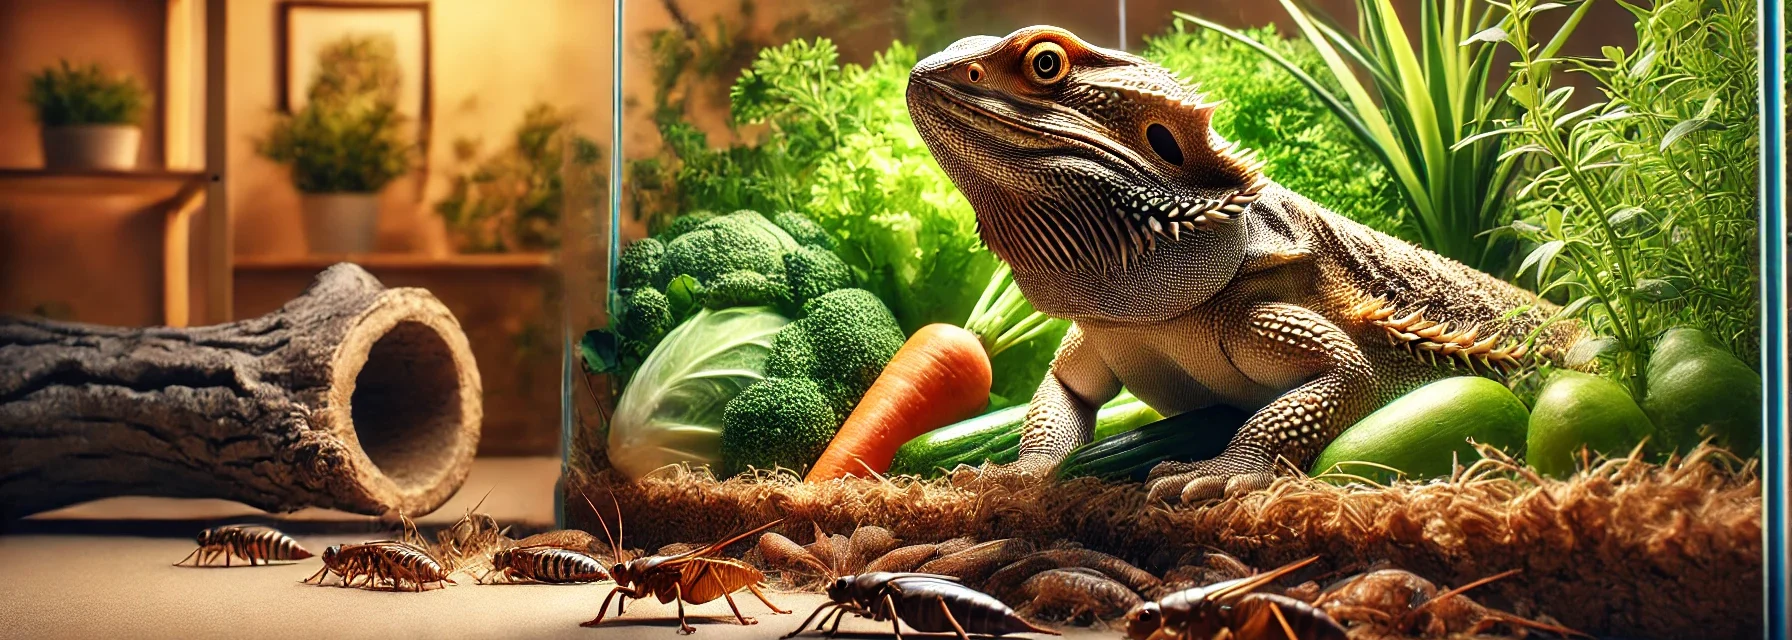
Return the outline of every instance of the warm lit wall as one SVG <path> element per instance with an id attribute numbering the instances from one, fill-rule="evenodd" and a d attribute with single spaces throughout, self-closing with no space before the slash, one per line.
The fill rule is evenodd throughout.
<path id="1" fill-rule="evenodd" d="M 380 248 L 384 250 L 445 251 L 440 228 L 429 206 L 446 191 L 453 141 L 465 137 L 483 138 L 486 151 L 502 147 L 528 107 L 541 100 L 576 111 L 580 132 L 608 141 L 610 3 L 590 0 L 434 0 L 430 6 L 434 112 L 425 188 L 420 195 L 415 177 L 397 181 L 383 193 Z M 283 167 L 255 155 L 254 142 L 272 123 L 276 104 L 278 0 L 232 0 L 229 21 L 229 118 L 228 165 L 230 204 L 236 226 L 236 253 L 298 255 L 305 252 L 297 195 Z"/>

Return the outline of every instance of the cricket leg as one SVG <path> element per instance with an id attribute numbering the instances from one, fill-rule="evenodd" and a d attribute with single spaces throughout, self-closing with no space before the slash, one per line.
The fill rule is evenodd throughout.
<path id="1" fill-rule="evenodd" d="M 753 595 L 754 595 L 772 611 L 779 614 L 790 614 L 791 610 L 783 610 L 779 608 L 769 600 L 765 594 L 759 589 L 758 585 L 749 585 L 748 588 Z"/>
<path id="2" fill-rule="evenodd" d="M 724 594 L 724 598 L 733 612 L 738 618 L 742 625 L 752 625 L 757 624 L 757 620 L 752 618 L 747 618 L 741 614 L 736 603 L 732 598 L 732 594 Z"/>
<path id="3" fill-rule="evenodd" d="M 613 587 L 603 602 L 596 617 L 593 619 L 580 624 L 581 627 L 594 627 L 602 623 L 609 605 L 611 601 L 618 593 L 624 590 L 620 587 Z"/>

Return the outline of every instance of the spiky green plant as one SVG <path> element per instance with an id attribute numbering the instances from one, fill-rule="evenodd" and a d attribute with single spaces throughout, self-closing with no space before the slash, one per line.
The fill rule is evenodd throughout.
<path id="1" fill-rule="evenodd" d="M 1510 245 L 1489 231 L 1505 224 L 1507 187 L 1514 176 L 1512 159 L 1501 156 L 1505 134 L 1496 123 L 1512 116 L 1517 108 L 1494 84 L 1490 73 L 1498 36 L 1504 33 L 1506 13 L 1490 5 L 1476 11 L 1479 0 L 1421 0 L 1417 44 L 1389 0 L 1357 0 L 1357 33 L 1349 34 L 1322 14 L 1290 0 L 1278 1 L 1324 60 L 1331 80 L 1342 92 L 1330 89 L 1288 58 L 1257 39 L 1212 22 L 1179 12 L 1174 15 L 1247 43 L 1296 78 L 1323 101 L 1377 156 L 1399 184 L 1421 243 L 1429 249 L 1481 269 L 1500 272 L 1510 259 Z M 1578 24 L 1579 12 L 1559 30 L 1548 46 L 1553 53 Z"/>

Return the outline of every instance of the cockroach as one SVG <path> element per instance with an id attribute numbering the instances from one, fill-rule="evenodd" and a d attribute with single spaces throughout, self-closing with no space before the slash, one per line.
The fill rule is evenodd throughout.
<path id="1" fill-rule="evenodd" d="M 627 600 L 655 596 L 662 604 L 676 601 L 680 634 L 691 634 L 697 630 L 686 622 L 684 603 L 703 604 L 720 598 L 725 600 L 742 625 L 756 624 L 757 620 L 742 615 L 731 594 L 745 588 L 776 614 L 791 613 L 771 603 L 759 586 L 766 578 L 760 570 L 737 560 L 712 557 L 731 544 L 760 533 L 780 523 L 782 519 L 774 520 L 744 533 L 701 547 L 680 553 L 626 559 L 622 544 L 622 524 L 620 508 L 617 504 L 618 528 L 615 537 L 610 538 L 613 556 L 618 561 L 610 568 L 610 575 L 615 584 L 602 603 L 596 617 L 579 625 L 583 627 L 595 627 L 603 622 L 611 600 L 620 593 L 624 598 L 618 602 L 617 615 L 623 614 Z M 607 538 L 611 532 L 598 516 Z M 586 497 L 586 501 L 596 515 L 596 507 Z"/>
<path id="2" fill-rule="evenodd" d="M 815 629 L 826 627 L 830 616 L 834 621 L 826 636 L 836 636 L 841 621 L 847 613 L 877 621 L 890 620 L 895 638 L 902 639 L 901 622 L 920 632 L 954 632 L 962 640 L 968 640 L 970 633 L 996 636 L 1019 633 L 1036 633 L 1059 635 L 1056 631 L 1033 624 L 993 597 L 965 586 L 951 576 L 921 573 L 883 573 L 879 572 L 840 577 L 826 590 L 830 601 L 820 606 L 795 630 L 782 638 L 791 638 L 808 629 L 811 622 L 822 616 Z"/>
<path id="3" fill-rule="evenodd" d="M 1314 604 L 1337 619 L 1389 629 L 1399 633 L 1437 637 L 1461 633 L 1479 635 L 1503 624 L 1514 628 L 1542 631 L 1564 637 L 1592 637 L 1578 631 L 1561 626 L 1534 621 L 1509 613 L 1482 606 L 1463 594 L 1467 591 L 1516 574 L 1516 569 L 1483 578 L 1440 593 L 1433 583 L 1413 573 L 1398 569 L 1380 569 L 1349 578 L 1329 588 L 1318 597 Z"/>
<path id="4" fill-rule="evenodd" d="M 387 540 L 359 544 L 330 546 L 323 554 L 324 567 L 302 582 L 309 583 L 315 579 L 320 586 L 331 572 L 341 576 L 340 586 L 354 586 L 354 580 L 363 577 L 368 579 L 367 585 L 376 588 L 383 584 L 394 590 L 401 589 L 408 583 L 413 591 L 422 591 L 432 584 L 440 587 L 455 583 L 437 560 L 426 551 L 402 542 Z"/>
<path id="5" fill-rule="evenodd" d="M 1254 591 L 1273 581 L 1316 561 L 1318 557 L 1310 557 L 1261 574 L 1176 592 L 1154 602 L 1143 603 L 1127 614 L 1125 628 L 1127 636 L 1134 640 L 1206 640 L 1227 631 L 1234 640 L 1347 640 L 1344 628 L 1320 609 L 1290 597 Z"/>
<path id="6" fill-rule="evenodd" d="M 597 560 L 584 553 L 551 546 L 528 546 L 499 550 L 492 556 L 493 569 L 487 576 L 496 575 L 508 581 L 524 581 L 554 584 L 571 584 L 595 582 L 608 579 L 609 575 Z"/>
<path id="7" fill-rule="evenodd" d="M 195 566 L 204 566 L 211 563 L 217 556 L 222 555 L 224 559 L 224 566 L 229 566 L 233 556 L 247 561 L 249 565 L 268 564 L 272 561 L 286 561 L 310 558 L 313 554 L 301 546 L 292 538 L 273 528 L 256 525 L 229 525 L 202 530 L 195 538 L 198 548 L 173 566 L 180 566 L 193 559 Z"/>

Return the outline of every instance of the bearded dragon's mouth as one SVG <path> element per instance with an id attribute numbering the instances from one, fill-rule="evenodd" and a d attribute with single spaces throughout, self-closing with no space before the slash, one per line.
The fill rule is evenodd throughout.
<path id="1" fill-rule="evenodd" d="M 1000 113 L 982 106 L 957 94 L 953 88 L 923 77 L 914 81 L 929 95 L 936 106 L 967 124 L 988 130 L 985 125 L 991 124 L 1014 131 L 1034 135 L 1079 147 L 1101 155 L 1111 162 L 1128 167 L 1136 177 L 1149 175 L 1134 159 L 1111 150 L 1094 137 L 1070 131 L 1056 131 L 1040 126 L 1026 123 L 1013 116 Z"/>

